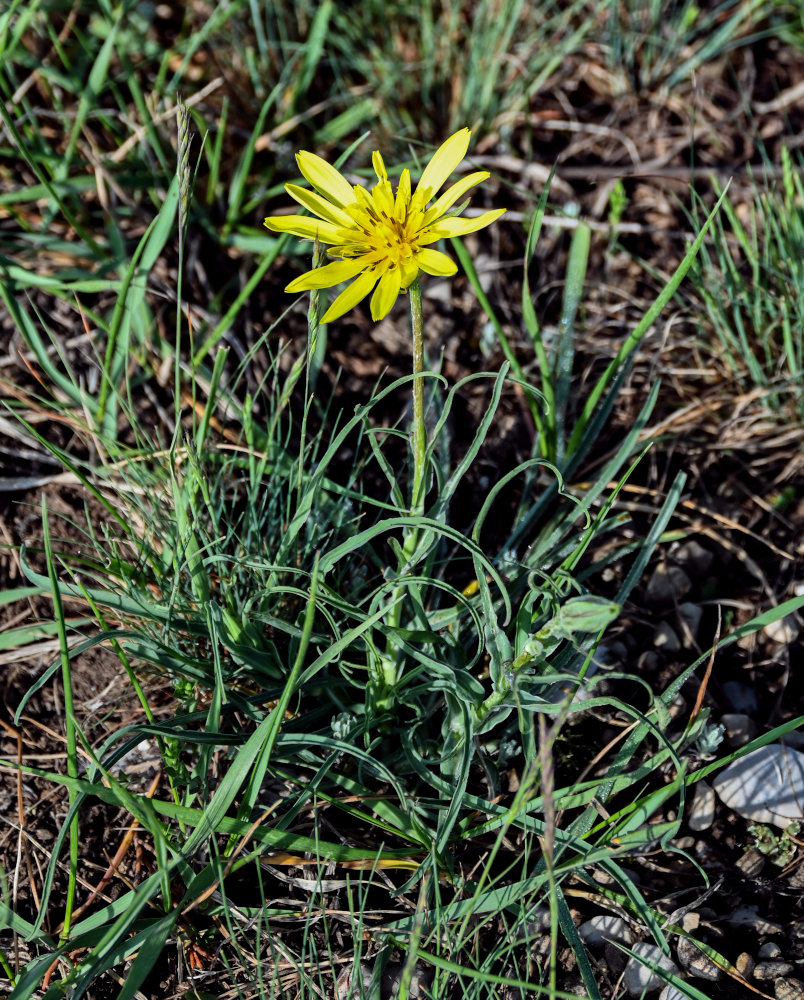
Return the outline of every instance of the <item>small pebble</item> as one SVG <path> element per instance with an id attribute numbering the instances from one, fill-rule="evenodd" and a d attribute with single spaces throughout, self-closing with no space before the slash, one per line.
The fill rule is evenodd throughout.
<path id="1" fill-rule="evenodd" d="M 721 976 L 721 971 L 689 938 L 680 937 L 677 946 L 677 954 L 679 961 L 689 974 L 698 978 L 713 982 L 719 980 Z"/>
<path id="2" fill-rule="evenodd" d="M 665 983 L 658 975 L 635 958 L 630 958 L 627 964 L 623 976 L 623 982 L 628 993 L 632 996 L 640 996 L 644 993 L 660 989 Z M 640 958 L 660 967 L 665 971 L 674 974 L 678 974 L 678 967 L 656 945 L 641 942 L 634 945 L 633 950 Z"/>
<path id="3" fill-rule="evenodd" d="M 681 647 L 681 643 L 676 633 L 668 623 L 662 622 L 656 628 L 653 635 L 653 644 L 656 648 L 661 650 L 666 653 L 676 653 L 680 651 Z"/>
<path id="4" fill-rule="evenodd" d="M 773 641 L 780 644 L 788 644 L 794 641 L 799 633 L 799 629 L 792 614 L 787 616 L 771 623 L 764 627 L 763 631 L 766 636 Z"/>
<path id="5" fill-rule="evenodd" d="M 696 783 L 689 815 L 688 824 L 691 830 L 699 832 L 709 829 L 714 821 L 716 804 L 714 791 L 711 785 L 702 780 Z"/>
<path id="6" fill-rule="evenodd" d="M 691 933 L 697 930 L 700 925 L 700 914 L 695 911 L 689 911 L 683 915 L 681 926 L 685 932 Z"/>
<path id="7" fill-rule="evenodd" d="M 640 655 L 637 664 L 638 671 L 641 676 L 654 673 L 659 669 L 661 662 L 656 652 L 652 650 L 647 650 Z"/>
<path id="8" fill-rule="evenodd" d="M 682 695 L 677 692 L 669 706 L 668 711 L 671 718 L 674 719 L 686 713 L 688 707 L 686 701 Z"/>
<path id="9" fill-rule="evenodd" d="M 695 577 L 701 577 L 707 573 L 713 562 L 713 554 L 702 546 L 694 538 L 684 542 L 675 549 L 672 554 L 675 561 L 680 565 L 691 575 Z"/>
<path id="10" fill-rule="evenodd" d="M 373 974 L 371 968 L 366 964 L 360 964 L 358 971 L 351 965 L 345 967 L 339 975 L 335 985 L 335 992 L 336 1000 L 355 1000 L 369 993 L 371 989 Z"/>
<path id="11" fill-rule="evenodd" d="M 731 680 L 723 683 L 721 688 L 724 698 L 733 712 L 742 713 L 749 713 L 758 711 L 758 698 L 754 688 L 740 681 Z"/>
<path id="12" fill-rule="evenodd" d="M 771 960 L 757 963 L 753 973 L 753 978 L 762 981 L 768 981 L 787 976 L 794 970 L 793 964 L 780 960 Z"/>
<path id="13" fill-rule="evenodd" d="M 433 975 L 432 970 L 418 962 L 414 968 L 409 988 L 408 996 L 412 998 L 424 998 L 432 980 Z M 403 965 L 391 963 L 385 969 L 383 973 L 381 995 L 389 1000 L 394 1000 L 398 995 Z M 367 990 L 365 996 L 369 995 Z"/>
<path id="14" fill-rule="evenodd" d="M 804 1000 L 804 985 L 801 981 L 791 978 L 780 978 L 774 981 L 774 989 L 776 1000 Z"/>
<path id="15" fill-rule="evenodd" d="M 777 943 L 772 941 L 764 943 L 758 950 L 757 957 L 762 960 L 773 959 L 779 958 L 781 955 L 781 949 Z"/>
<path id="16" fill-rule="evenodd" d="M 737 748 L 745 745 L 753 739 L 757 732 L 756 723 L 747 715 L 743 713 L 726 713 L 721 716 L 720 721 L 725 730 L 726 741 L 730 747 Z"/>
<path id="17" fill-rule="evenodd" d="M 767 862 L 765 857 L 757 848 L 751 847 L 736 861 L 736 865 L 747 877 L 755 877 L 759 875 Z"/>
<path id="18" fill-rule="evenodd" d="M 735 967 L 740 974 L 746 979 L 750 978 L 753 973 L 755 966 L 755 961 L 749 953 L 743 952 L 738 957 L 735 962 Z"/>
<path id="19" fill-rule="evenodd" d="M 516 940 L 527 940 L 537 937 L 550 928 L 551 921 L 550 909 L 544 906 L 539 906 L 530 912 L 528 920 L 523 924 L 519 926 L 516 932 Z"/>
<path id="20" fill-rule="evenodd" d="M 655 569 L 648 582 L 646 590 L 646 597 L 651 604 L 671 604 L 678 601 L 691 590 L 692 584 L 688 576 L 680 567 L 661 562 Z"/>
<path id="21" fill-rule="evenodd" d="M 659 1000 L 687 1000 L 684 994 L 680 993 L 675 987 L 670 984 L 666 984 L 659 996 Z"/>
<path id="22" fill-rule="evenodd" d="M 688 648 L 697 642 L 698 635 L 703 614 L 703 609 L 698 605 L 691 602 L 683 602 L 678 609 L 684 646 Z"/>
<path id="23" fill-rule="evenodd" d="M 603 948 L 607 941 L 617 941 L 629 945 L 633 942 L 633 936 L 629 927 L 625 920 L 615 915 L 605 915 L 601 914 L 594 917 L 579 926 L 578 933 L 585 944 L 592 948 Z"/>

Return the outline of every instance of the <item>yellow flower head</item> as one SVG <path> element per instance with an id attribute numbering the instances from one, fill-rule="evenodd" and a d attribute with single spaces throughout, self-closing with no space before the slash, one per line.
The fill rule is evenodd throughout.
<path id="1" fill-rule="evenodd" d="M 488 211 L 472 219 L 447 215 L 450 209 L 470 188 L 487 179 L 488 172 L 473 172 L 448 188 L 432 205 L 427 206 L 465 156 L 471 132 L 466 127 L 450 137 L 435 153 L 413 192 L 409 170 L 403 169 L 396 192 L 392 189 L 382 157 L 376 150 L 371 159 L 379 182 L 369 191 L 360 185 L 351 185 L 337 169 L 315 154 L 304 151 L 297 153 L 298 168 L 314 190 L 287 183 L 286 191 L 317 218 L 297 215 L 267 217 L 264 224 L 271 230 L 291 233 L 329 246 L 328 253 L 335 261 L 307 272 L 290 283 L 285 290 L 290 292 L 329 287 L 350 279 L 356 279 L 336 297 L 321 320 L 325 323 L 344 315 L 374 289 L 371 301 L 371 316 L 376 322 L 388 314 L 401 290 L 408 288 L 421 271 L 440 276 L 454 275 L 458 266 L 445 254 L 430 247 L 441 238 L 461 236 L 487 226 L 501 215 L 505 209 Z"/>

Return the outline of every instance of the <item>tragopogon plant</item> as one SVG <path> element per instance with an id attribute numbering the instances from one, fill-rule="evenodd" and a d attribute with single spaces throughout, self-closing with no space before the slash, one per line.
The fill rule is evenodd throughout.
<path id="1" fill-rule="evenodd" d="M 265 219 L 266 228 L 291 233 L 327 246 L 332 262 L 304 273 L 287 285 L 286 292 L 328 288 L 344 281 L 352 281 L 334 300 L 320 321 L 326 323 L 345 314 L 373 291 L 370 305 L 372 318 L 377 322 L 386 316 L 403 290 L 410 292 L 413 368 L 413 472 L 410 507 L 412 517 L 424 511 L 427 439 L 424 416 L 424 351 L 420 272 L 447 277 L 457 272 L 455 261 L 432 246 L 443 238 L 462 236 L 487 226 L 501 216 L 505 209 L 494 209 L 470 218 L 459 218 L 463 205 L 450 213 L 457 201 L 472 188 L 488 178 L 488 171 L 472 172 L 449 187 L 435 202 L 431 202 L 466 155 L 471 133 L 466 127 L 449 137 L 431 158 L 414 191 L 409 170 L 404 168 L 394 193 L 381 153 L 374 151 L 371 158 L 378 182 L 369 190 L 358 184 L 352 186 L 336 168 L 312 152 L 300 151 L 297 155 L 298 168 L 313 190 L 287 183 L 286 192 L 317 218 L 298 215 L 271 216 Z M 394 646 L 383 659 L 374 684 L 392 690 L 397 669 Z M 402 552 L 406 563 L 418 545 L 418 533 L 414 526 L 406 532 Z M 390 625 L 398 627 L 402 604 L 396 599 Z"/>

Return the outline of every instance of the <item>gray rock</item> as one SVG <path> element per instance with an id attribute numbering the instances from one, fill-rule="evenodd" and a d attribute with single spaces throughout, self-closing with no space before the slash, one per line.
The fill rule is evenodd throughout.
<path id="1" fill-rule="evenodd" d="M 730 708 L 735 712 L 755 713 L 758 709 L 758 698 L 754 689 L 740 681 L 727 681 L 722 684 L 721 689 L 724 697 Z"/>
<path id="2" fill-rule="evenodd" d="M 690 809 L 688 824 L 691 829 L 697 832 L 703 831 L 710 828 L 714 820 L 716 803 L 714 790 L 708 783 L 702 780 L 696 784 Z"/>
<path id="3" fill-rule="evenodd" d="M 637 668 L 640 676 L 643 676 L 655 673 L 660 668 L 661 664 L 660 658 L 654 650 L 647 650 L 639 656 L 637 663 Z"/>
<path id="4" fill-rule="evenodd" d="M 745 713 L 724 713 L 719 720 L 724 727 L 728 745 L 733 748 L 744 746 L 754 738 L 757 732 L 757 727 L 753 720 Z"/>
<path id="5" fill-rule="evenodd" d="M 722 973 L 720 968 L 716 965 L 688 938 L 680 937 L 677 944 L 677 956 L 682 966 L 691 976 L 713 982 L 719 980 Z"/>
<path id="6" fill-rule="evenodd" d="M 781 948 L 776 942 L 770 941 L 764 943 L 758 950 L 757 955 L 758 959 L 763 960 L 780 958 L 781 954 Z"/>
<path id="7" fill-rule="evenodd" d="M 403 967 L 401 964 L 389 963 L 382 974 L 381 993 L 382 1000 L 394 1000 L 398 994 Z M 433 978 L 432 970 L 417 962 L 413 971 L 408 994 L 412 998 L 423 998 Z M 366 992 L 366 996 L 370 995 Z"/>
<path id="8" fill-rule="evenodd" d="M 690 602 L 683 602 L 678 608 L 682 637 L 684 646 L 688 648 L 697 642 L 698 635 L 703 614 L 703 609 L 697 604 Z"/>
<path id="9" fill-rule="evenodd" d="M 633 941 L 633 935 L 625 920 L 615 915 L 608 915 L 600 914 L 581 924 L 577 931 L 586 945 L 592 948 L 600 949 L 609 941 L 616 941 L 630 946 Z"/>
<path id="10" fill-rule="evenodd" d="M 528 940 L 532 938 L 538 937 L 550 929 L 551 921 L 551 917 L 549 908 L 545 906 L 538 906 L 528 914 L 529 918 L 524 924 L 519 925 L 515 933 L 516 940 Z"/>
<path id="11" fill-rule="evenodd" d="M 772 744 L 760 748 L 733 762 L 712 781 L 713 787 L 724 804 L 744 818 L 760 823 L 773 825 L 784 829 L 792 822 L 804 819 L 804 753 L 778 744 Z"/>
<path id="12" fill-rule="evenodd" d="M 669 653 L 676 653 L 680 651 L 681 647 L 681 642 L 672 627 L 667 622 L 661 622 L 654 631 L 653 638 L 653 645 L 664 652 Z"/>
<path id="13" fill-rule="evenodd" d="M 693 538 L 678 546 L 672 553 L 674 560 L 688 572 L 692 577 L 702 577 L 709 571 L 713 562 L 713 554 L 702 546 Z"/>
<path id="14" fill-rule="evenodd" d="M 766 981 L 775 980 L 778 978 L 787 976 L 795 969 L 791 963 L 780 960 L 769 960 L 771 961 L 760 962 L 756 964 L 753 974 L 753 978 L 760 981 Z"/>
<path id="15" fill-rule="evenodd" d="M 623 982 L 628 993 L 635 997 L 660 989 L 665 983 L 662 978 L 636 958 L 630 958 L 627 964 L 623 976 Z M 634 945 L 633 950 L 639 958 L 661 968 L 665 971 L 674 974 L 678 974 L 678 969 L 674 962 L 661 951 L 656 945 L 641 942 Z"/>
<path id="16" fill-rule="evenodd" d="M 669 565 L 663 561 L 656 568 L 649 579 L 646 590 L 646 597 L 650 603 L 658 605 L 666 605 L 679 602 L 692 589 L 692 584 L 687 574 L 679 566 Z"/>

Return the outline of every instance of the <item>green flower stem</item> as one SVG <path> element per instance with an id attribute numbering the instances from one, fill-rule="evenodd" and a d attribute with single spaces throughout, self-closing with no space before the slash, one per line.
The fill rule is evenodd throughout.
<path id="1" fill-rule="evenodd" d="M 421 515 L 424 511 L 425 487 L 424 488 L 427 439 L 424 415 L 424 378 L 416 377 L 413 382 L 413 449 L 414 465 L 411 498 L 411 516 Z M 411 313 L 413 368 L 413 376 L 421 376 L 424 371 L 424 341 L 421 286 L 417 275 L 409 289 Z"/>
<path id="2" fill-rule="evenodd" d="M 411 316 L 413 370 L 414 377 L 413 384 L 413 471 L 411 487 L 410 514 L 412 518 L 423 515 L 425 507 L 427 434 L 424 415 L 424 338 L 421 288 L 418 276 L 409 288 Z M 379 669 L 374 672 L 373 680 L 375 688 L 377 706 L 381 709 L 389 709 L 393 701 L 393 690 L 398 680 L 399 672 L 398 664 L 400 650 L 394 638 L 389 634 L 387 641 L 385 655 L 380 657 Z M 401 623 L 406 585 L 399 585 L 393 589 L 391 600 L 393 604 L 387 622 L 391 629 L 397 629 Z M 400 573 L 413 556 L 419 542 L 419 532 L 413 523 L 404 533 Z"/>

